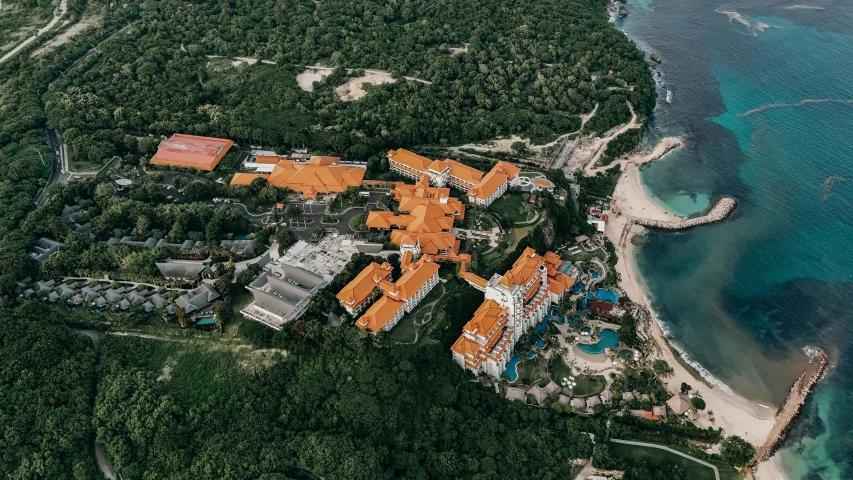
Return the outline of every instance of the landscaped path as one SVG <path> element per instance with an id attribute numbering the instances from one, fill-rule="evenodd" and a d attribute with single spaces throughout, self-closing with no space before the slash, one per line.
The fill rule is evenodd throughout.
<path id="1" fill-rule="evenodd" d="M 433 318 L 434 310 L 436 306 L 444 297 L 446 293 L 446 289 L 443 283 L 439 283 L 439 287 L 442 289 L 442 293 L 437 299 L 422 307 L 429 307 L 429 311 L 427 314 L 427 319 L 419 325 L 415 325 L 416 331 L 416 336 L 412 344 L 418 343 L 420 336 L 420 332 L 421 328 L 431 322 Z"/>
<path id="2" fill-rule="evenodd" d="M 710 463 L 691 456 L 666 446 L 649 443 L 626 440 L 615 439 L 611 438 L 610 441 L 616 443 L 652 448 L 663 450 L 688 459 L 707 467 L 711 468 L 714 472 L 715 480 L 720 480 L 719 470 L 716 466 Z"/>
<path id="3" fill-rule="evenodd" d="M 115 472 L 112 464 L 107 457 L 105 448 L 93 437 L 94 448 L 96 457 L 96 462 L 100 470 L 105 477 L 111 480 L 116 480 L 117 476 Z M 96 366 L 99 361 L 100 349 L 100 340 L 103 332 L 94 330 L 72 329 L 72 331 L 86 335 L 92 340 L 94 349 Z M 94 388 L 96 395 L 96 385 Z"/>

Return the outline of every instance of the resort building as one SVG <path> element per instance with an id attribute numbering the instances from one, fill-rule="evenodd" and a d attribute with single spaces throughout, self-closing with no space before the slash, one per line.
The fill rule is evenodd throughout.
<path id="1" fill-rule="evenodd" d="M 485 299 L 472 318 L 463 328 L 462 334 L 451 348 L 454 360 L 463 367 L 477 374 L 484 373 L 497 379 L 504 370 L 516 343 L 525 332 L 544 319 L 551 304 L 560 302 L 573 283 L 573 279 L 565 274 L 566 266 L 559 256 L 550 251 L 541 257 L 531 248 L 527 248 L 504 275 L 496 274 L 488 280 L 466 271 L 463 263 L 460 275 L 474 287 L 484 292 Z"/>
<path id="2" fill-rule="evenodd" d="M 468 197 L 471 202 L 478 205 L 488 206 L 503 195 L 507 191 L 509 187 L 516 184 L 520 168 L 505 162 L 500 161 L 483 177 L 481 181 L 467 192 Z"/>
<path id="3" fill-rule="evenodd" d="M 301 316 L 306 311 L 311 299 L 326 283 L 323 278 L 303 269 L 285 264 L 279 264 L 271 269 L 264 272 L 246 287 L 253 294 L 253 301 L 241 311 L 245 316 L 279 330 L 283 323 L 293 320 Z"/>
<path id="4" fill-rule="evenodd" d="M 248 185 L 257 178 L 264 178 L 268 184 L 292 190 L 301 194 L 307 199 L 313 199 L 322 194 L 331 194 L 344 192 L 348 187 L 357 187 L 361 185 L 365 174 L 365 169 L 360 167 L 339 165 L 340 159 L 336 157 L 324 157 L 314 156 L 306 163 L 298 163 L 292 160 L 281 159 L 276 164 L 257 162 L 255 170 L 262 173 L 235 173 L 230 183 L 234 185 Z"/>
<path id="5" fill-rule="evenodd" d="M 226 154 L 234 142 L 230 140 L 181 134 L 175 134 L 168 139 L 161 142 L 156 153 L 149 163 L 155 165 L 165 165 L 196 169 L 206 171 L 212 171 Z"/>
<path id="6" fill-rule="evenodd" d="M 361 312 L 378 291 L 378 284 L 390 278 L 392 271 L 392 266 L 386 262 L 380 264 L 373 262 L 363 270 L 337 294 L 337 298 L 349 314 L 355 317 Z"/>
<path id="7" fill-rule="evenodd" d="M 175 302 L 176 306 L 182 309 L 184 313 L 189 314 L 203 310 L 209 306 L 220 297 L 219 293 L 210 285 L 202 282 L 198 287 L 180 296 Z M 134 304 L 138 301 L 145 301 L 144 296 L 138 295 L 139 298 L 132 298 L 130 296 L 126 297 Z"/>
<path id="8" fill-rule="evenodd" d="M 411 264 L 412 254 L 408 253 L 403 255 L 401 262 L 402 276 L 395 282 L 390 281 L 390 265 L 385 262 L 381 265 L 373 263 L 367 267 L 354 279 L 342 289 L 337 296 L 342 305 L 353 315 L 357 315 L 369 302 L 378 291 L 383 295 L 371 305 L 356 321 L 356 326 L 374 332 L 390 329 L 398 323 L 405 313 L 412 311 L 439 282 L 438 272 L 440 267 L 430 258 L 425 257 Z"/>
<path id="9" fill-rule="evenodd" d="M 425 176 L 415 185 L 398 185 L 391 193 L 398 202 L 398 213 L 383 211 L 370 211 L 366 221 L 366 227 L 387 230 L 391 230 L 390 242 L 399 246 L 402 253 L 409 252 L 415 260 L 424 255 L 429 255 L 432 260 L 466 261 L 468 256 L 459 254 L 460 242 L 451 231 L 455 221 L 464 219 L 464 204 L 456 198 L 450 196 L 449 188 L 429 187 Z"/>
<path id="10" fill-rule="evenodd" d="M 390 168 L 394 171 L 412 179 L 420 181 L 425 177 L 433 187 L 441 187 L 450 186 L 467 193 L 470 201 L 477 204 L 487 206 L 502 195 L 510 186 L 515 185 L 519 177 L 520 169 L 505 162 L 498 162 L 490 172 L 485 174 L 481 171 L 451 159 L 439 160 L 432 160 L 404 149 L 390 150 L 387 155 Z"/>

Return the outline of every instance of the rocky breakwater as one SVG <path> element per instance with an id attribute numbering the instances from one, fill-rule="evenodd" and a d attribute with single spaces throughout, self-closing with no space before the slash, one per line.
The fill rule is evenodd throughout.
<path id="1" fill-rule="evenodd" d="M 674 220 L 666 220 L 645 218 L 633 216 L 628 216 L 628 224 L 639 225 L 650 228 L 655 228 L 671 230 L 680 230 L 717 222 L 724 220 L 732 214 L 737 206 L 737 200 L 732 197 L 722 197 L 704 214 L 700 216 L 683 219 Z"/>
<path id="2" fill-rule="evenodd" d="M 790 390 L 785 402 L 779 410 L 773 427 L 764 444 L 758 448 L 755 456 L 746 469 L 747 478 L 751 478 L 752 470 L 761 462 L 770 458 L 781 445 L 812 389 L 822 376 L 828 362 L 828 357 L 822 349 L 808 347 L 806 352 L 810 358 L 808 365 Z"/>

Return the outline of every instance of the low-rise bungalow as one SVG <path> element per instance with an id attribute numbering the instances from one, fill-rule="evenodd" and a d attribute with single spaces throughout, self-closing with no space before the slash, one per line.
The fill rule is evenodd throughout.
<path id="1" fill-rule="evenodd" d="M 176 305 L 184 311 L 184 313 L 189 314 L 203 309 L 210 305 L 214 301 L 220 297 L 219 293 L 209 284 L 203 283 L 196 288 L 182 295 L 175 301 Z"/>

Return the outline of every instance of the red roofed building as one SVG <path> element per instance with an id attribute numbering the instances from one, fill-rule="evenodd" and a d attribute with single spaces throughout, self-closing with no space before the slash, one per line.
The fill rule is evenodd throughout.
<path id="1" fill-rule="evenodd" d="M 149 163 L 155 165 L 165 165 L 196 169 L 206 171 L 212 171 L 226 154 L 233 144 L 231 140 L 182 134 L 175 134 L 168 139 L 161 142 L 156 153 Z"/>
<path id="2" fill-rule="evenodd" d="M 462 334 L 451 348 L 454 360 L 463 367 L 477 374 L 484 373 L 497 379 L 505 369 L 515 345 L 521 336 L 537 323 L 543 321 L 551 304 L 560 302 L 564 293 L 573 284 L 573 279 L 559 271 L 563 263 L 558 254 L 549 251 L 542 257 L 531 248 L 527 248 L 504 275 L 495 274 L 491 279 L 486 280 L 466 270 L 463 264 L 459 275 L 474 287 L 485 292 L 485 300 L 472 319 L 464 326 Z"/>
<path id="3" fill-rule="evenodd" d="M 256 178 L 265 178 L 269 184 L 279 187 L 285 187 L 293 191 L 300 193 L 307 199 L 312 199 L 321 194 L 343 193 L 350 186 L 361 186 L 366 169 L 339 165 L 339 158 L 314 156 L 306 163 L 298 163 L 292 160 L 280 160 L 269 173 L 236 173 L 231 181 L 232 185 L 246 185 Z"/>
<path id="4" fill-rule="evenodd" d="M 506 162 L 498 162 L 490 172 L 486 173 L 452 159 L 432 160 L 404 149 L 390 150 L 387 155 L 391 169 L 405 176 L 421 182 L 426 182 L 435 187 L 441 187 L 450 186 L 466 192 L 471 202 L 477 204 L 487 206 L 502 195 L 510 186 L 516 183 L 520 169 Z"/>
<path id="5" fill-rule="evenodd" d="M 381 265 L 373 263 L 367 267 L 338 293 L 337 298 L 350 314 L 356 315 L 369 301 L 377 290 L 382 293 L 382 297 L 372 304 L 356 321 L 356 326 L 374 332 L 390 329 L 397 324 L 406 312 L 411 312 L 438 283 L 438 274 L 439 266 L 428 257 L 424 257 L 415 263 L 411 263 L 412 253 L 405 253 L 401 261 L 402 276 L 395 282 L 390 281 L 390 265 L 385 262 Z"/>

